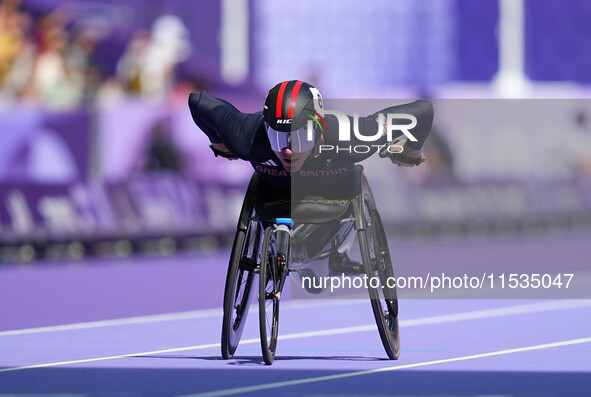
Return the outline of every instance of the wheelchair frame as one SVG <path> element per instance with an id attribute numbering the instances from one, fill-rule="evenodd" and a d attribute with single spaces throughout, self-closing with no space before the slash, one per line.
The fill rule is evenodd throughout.
<path id="1" fill-rule="evenodd" d="M 221 350 L 223 358 L 228 359 L 234 355 L 239 343 L 247 316 L 257 273 L 259 277 L 259 321 L 262 355 L 266 364 L 271 364 L 274 360 L 277 344 L 278 332 L 279 305 L 285 280 L 290 271 L 290 260 L 289 244 L 291 220 L 262 218 L 256 213 L 255 205 L 259 192 L 259 176 L 255 173 L 251 180 L 242 206 L 227 273 L 224 297 Z M 360 165 L 355 165 L 355 195 L 350 200 L 353 209 L 354 225 L 359 243 L 364 271 L 368 278 L 373 277 L 379 280 L 379 284 L 373 286 L 369 282 L 368 290 L 373 313 L 383 346 L 390 359 L 398 359 L 400 351 L 400 342 L 398 320 L 398 300 L 395 286 L 390 287 L 387 281 L 389 277 L 393 278 L 391 258 L 386 236 L 371 189 Z"/>

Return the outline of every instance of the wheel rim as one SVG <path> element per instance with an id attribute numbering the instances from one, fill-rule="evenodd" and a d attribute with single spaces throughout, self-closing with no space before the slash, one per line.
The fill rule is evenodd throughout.
<path id="1" fill-rule="evenodd" d="M 377 288 L 369 288 L 371 301 L 381 338 L 389 357 L 393 359 L 398 358 L 399 352 L 398 307 L 398 302 L 395 288 L 389 288 L 387 284 L 388 277 L 394 277 L 386 236 L 372 196 L 368 187 L 363 196 L 363 211 L 365 219 L 365 238 L 368 254 L 369 276 L 376 277 L 379 282 Z"/>
<path id="2" fill-rule="evenodd" d="M 266 330 L 265 334 L 269 350 L 273 353 L 275 352 L 278 332 L 278 312 L 279 300 L 277 296 L 277 278 L 274 270 L 275 262 L 272 258 L 267 267 L 267 272 L 268 280 L 265 287 L 265 316 Z"/>
<path id="3" fill-rule="evenodd" d="M 390 279 L 394 277 L 393 271 L 391 265 L 391 259 L 381 220 L 377 211 L 373 209 L 372 214 L 372 233 L 373 245 L 375 253 L 375 264 L 381 281 Z M 384 302 L 387 306 L 386 308 L 391 315 L 389 319 L 392 320 L 391 316 L 396 317 L 398 312 L 396 291 L 391 289 L 386 284 L 386 288 L 380 288 L 381 297 L 383 297 Z M 379 249 L 375 249 L 375 247 L 379 247 Z"/>
<path id="4" fill-rule="evenodd" d="M 280 298 L 277 292 L 278 290 L 279 280 L 277 268 L 277 252 L 275 243 L 273 230 L 268 227 L 263 243 L 263 250 L 267 247 L 266 251 L 261 262 L 259 282 L 259 306 L 261 343 L 263 358 L 266 364 L 270 364 L 273 362 L 276 350 L 278 335 L 278 327 L 279 305 Z"/>
<path id="5" fill-rule="evenodd" d="M 249 303 L 250 299 L 254 274 L 250 272 L 242 270 L 240 269 L 237 277 L 235 298 L 233 302 L 231 316 L 231 329 L 234 331 L 239 330 L 243 324 L 244 315 L 246 308 Z M 235 332 L 231 333 L 235 337 Z"/>
<path id="6" fill-rule="evenodd" d="M 231 356 L 234 353 L 239 343 L 245 323 L 253 290 L 253 285 L 255 273 L 254 270 L 257 262 L 261 236 L 260 225 L 255 221 L 251 221 L 247 230 L 244 242 L 242 248 L 241 257 L 234 285 L 234 292 L 232 299 L 229 315 L 228 339 Z"/>
<path id="7" fill-rule="evenodd" d="M 384 321 L 388 329 L 393 330 L 396 326 L 395 322 L 397 314 L 397 301 L 396 296 L 389 296 L 392 290 L 388 287 L 387 282 L 388 278 L 393 276 L 393 272 L 391 268 L 391 261 L 389 252 L 387 242 L 383 233 L 383 227 L 377 210 L 370 208 L 367 202 L 366 207 L 369 213 L 366 212 L 366 219 L 368 219 L 368 226 L 371 236 L 368 240 L 368 245 L 371 262 L 371 266 L 372 276 L 377 277 L 380 283 L 376 291 L 378 294 Z"/>

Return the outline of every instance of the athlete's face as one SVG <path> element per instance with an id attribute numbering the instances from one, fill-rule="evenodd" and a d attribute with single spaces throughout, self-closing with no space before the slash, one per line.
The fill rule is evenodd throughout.
<path id="1" fill-rule="evenodd" d="M 283 150 L 279 152 L 275 151 L 275 153 L 281 162 L 284 168 L 289 172 L 295 172 L 299 171 L 302 167 L 304 163 L 313 153 L 314 149 L 304 152 L 299 153 L 293 152 L 288 148 L 284 148 Z"/>

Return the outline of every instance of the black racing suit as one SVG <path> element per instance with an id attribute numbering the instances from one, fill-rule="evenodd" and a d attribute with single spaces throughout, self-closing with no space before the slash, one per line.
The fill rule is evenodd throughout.
<path id="1" fill-rule="evenodd" d="M 355 174 L 355 163 L 364 160 L 376 152 L 379 146 L 386 144 L 387 137 L 383 136 L 376 141 L 366 142 L 357 139 L 353 131 L 353 119 L 349 117 L 351 129 L 351 142 L 338 142 L 338 119 L 333 115 L 325 115 L 326 127 L 322 134 L 324 140 L 320 148 L 333 146 L 334 150 L 323 150 L 309 157 L 299 170 L 289 173 L 271 148 L 261 112 L 249 114 L 240 112 L 230 103 L 212 96 L 203 91 L 191 93 L 189 100 L 189 106 L 194 121 L 209 138 L 212 143 L 223 143 L 231 153 L 242 159 L 250 162 L 263 181 L 258 185 L 256 197 L 250 197 L 256 202 L 257 213 L 264 213 L 269 207 L 274 215 L 263 215 L 264 218 L 292 216 L 297 219 L 299 205 L 304 202 L 319 202 L 310 198 L 321 198 L 320 202 L 333 202 L 352 198 L 359 193 L 353 190 L 356 184 L 350 182 Z M 386 108 L 366 117 L 359 117 L 359 132 L 363 135 L 376 135 L 378 129 L 377 114 L 382 113 L 406 113 L 414 115 L 417 119 L 417 126 L 410 131 L 417 138 L 417 142 L 407 141 L 407 147 L 420 150 L 430 131 L 433 118 L 433 107 L 428 101 L 417 101 L 412 103 Z M 315 226 L 303 243 L 303 248 L 294 251 L 299 251 L 309 258 L 313 258 L 328 245 L 343 226 L 336 220 Z M 312 211 L 302 211 L 306 213 L 322 210 L 322 205 L 316 205 Z M 353 148 L 357 146 L 361 149 L 356 153 Z M 341 261 L 331 259 L 329 263 Z M 337 152 L 336 147 L 344 149 Z"/>
<path id="2" fill-rule="evenodd" d="M 332 146 L 334 150 L 323 150 L 316 156 L 310 156 L 300 170 L 290 173 L 286 171 L 270 146 L 263 120 L 262 112 L 248 114 L 241 112 L 228 102 L 214 97 L 203 91 L 192 92 L 189 98 L 189 105 L 194 122 L 208 136 L 211 143 L 222 143 L 236 156 L 251 163 L 256 172 L 271 185 L 277 187 L 288 188 L 298 181 L 307 186 L 329 187 L 338 185 L 348 178 L 354 167 L 354 164 L 367 158 L 377 151 L 377 147 L 386 144 L 386 135 L 373 142 L 365 142 L 358 139 L 353 132 L 353 119 L 349 117 L 351 129 L 351 142 L 338 142 L 338 122 L 336 116 L 328 114 L 325 118 L 327 130 L 322 132 L 325 148 Z M 406 146 L 415 149 L 421 149 L 431 129 L 433 117 L 433 109 L 431 103 L 426 101 L 416 101 L 411 103 L 383 109 L 370 116 L 359 118 L 359 132 L 364 135 L 375 135 L 378 130 L 377 117 L 378 113 L 406 113 L 414 115 L 417 119 L 417 126 L 410 132 L 417 138 L 417 142 L 408 141 Z M 359 153 L 355 153 L 355 148 L 359 148 Z"/>

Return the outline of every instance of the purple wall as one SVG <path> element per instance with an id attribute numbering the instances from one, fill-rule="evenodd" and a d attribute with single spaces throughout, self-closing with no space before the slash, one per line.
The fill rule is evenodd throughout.
<path id="1" fill-rule="evenodd" d="M 591 2 L 584 0 L 526 0 L 526 73 L 530 79 L 541 81 L 574 81 L 587 84 L 591 83 Z"/>
<path id="2" fill-rule="evenodd" d="M 496 33 L 499 15 L 498 0 L 457 0 L 458 33 L 457 40 L 457 58 L 458 72 L 457 79 L 464 81 L 488 81 L 492 79 L 498 70 L 498 42 Z"/>

